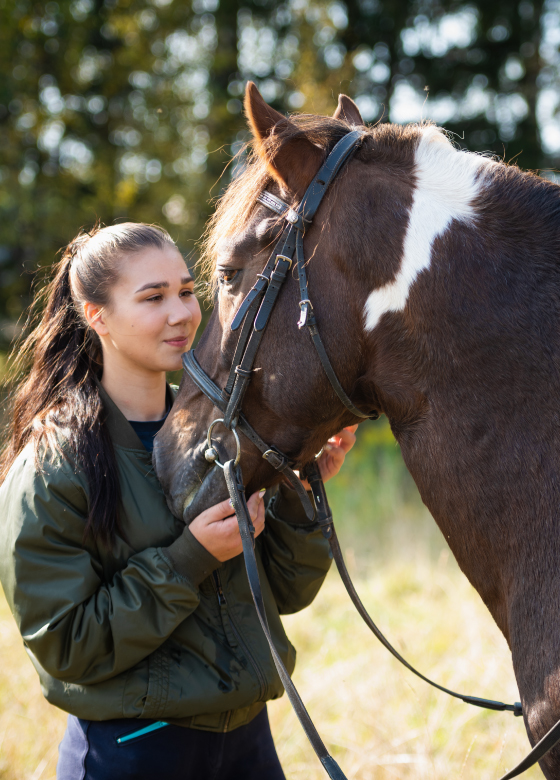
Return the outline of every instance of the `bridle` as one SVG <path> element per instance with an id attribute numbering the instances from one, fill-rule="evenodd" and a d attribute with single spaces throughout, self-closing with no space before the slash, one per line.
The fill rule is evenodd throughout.
<path id="1" fill-rule="evenodd" d="M 191 350 L 183 355 L 184 370 L 199 389 L 224 415 L 211 423 L 207 436 L 206 460 L 222 468 L 239 525 L 248 580 L 258 616 L 276 667 L 289 699 L 306 734 L 328 775 L 335 780 L 347 780 L 344 774 L 323 743 L 274 645 L 269 629 L 262 596 L 254 547 L 254 530 L 245 499 L 245 487 L 239 462 L 241 453 L 239 431 L 261 452 L 263 458 L 286 478 L 298 494 L 310 522 L 315 521 L 328 541 L 342 581 L 359 614 L 378 640 L 408 669 L 430 685 L 469 704 L 497 711 L 510 711 L 517 716 L 522 715 L 521 703 L 509 704 L 457 693 L 430 680 L 409 664 L 388 641 L 368 614 L 355 589 L 342 556 L 324 486 L 316 460 L 302 466 L 263 441 L 242 413 L 241 406 L 252 375 L 256 355 L 282 286 L 295 263 L 300 295 L 298 328 L 306 326 L 324 371 L 334 391 L 346 409 L 360 419 L 377 419 L 378 411 L 363 412 L 354 404 L 340 383 L 329 359 L 320 335 L 308 288 L 303 241 L 306 229 L 311 223 L 330 184 L 361 142 L 364 131 L 352 130 L 337 143 L 307 189 L 296 210 L 271 193 L 264 190 L 256 200 L 285 220 L 286 224 L 265 266 L 238 309 L 231 325 L 232 332 L 241 329 L 225 387 L 221 390 L 204 371 Z M 560 720 L 518 765 L 499 780 L 510 780 L 532 766 L 560 741 Z M 237 448 L 236 457 L 221 465 L 212 442 L 212 431 L 219 422 L 234 434 Z M 314 507 L 294 470 L 297 466 L 310 483 Z"/>

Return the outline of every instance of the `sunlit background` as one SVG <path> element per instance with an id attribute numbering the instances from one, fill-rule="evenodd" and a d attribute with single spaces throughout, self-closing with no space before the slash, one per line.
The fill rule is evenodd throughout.
<path id="1" fill-rule="evenodd" d="M 198 238 L 219 194 L 244 163 L 234 157 L 248 138 L 242 111 L 243 86 L 251 78 L 274 107 L 283 112 L 333 113 L 340 91 L 354 97 L 366 122 L 434 120 L 452 132 L 457 146 L 495 155 L 555 180 L 560 157 L 560 0 L 463 2 L 395 0 L 240 2 L 212 0 L 0 0 L 0 371 L 4 366 L 11 341 L 21 332 L 30 298 L 59 251 L 84 226 L 126 220 L 156 222 L 168 228 L 192 266 L 196 264 Z M 342 545 L 363 597 L 402 653 L 437 680 L 476 695 L 515 700 L 517 693 L 507 646 L 480 601 L 457 568 L 405 468 L 386 420 L 361 426 L 358 443 L 342 473 L 328 486 Z M 488 714 L 434 693 L 399 667 L 362 627 L 333 572 L 312 608 L 285 621 L 300 654 L 295 677 L 320 731 L 348 775 L 356 780 L 473 778 L 493 780 L 519 760 L 529 746 L 521 722 L 505 714 Z M 0 601 L 0 779 L 5 780 L 53 780 L 57 748 L 66 718 L 42 700 L 37 680 L 4 602 Z M 287 777 L 310 780 L 324 776 L 285 700 L 270 705 L 274 733 Z M 542 777 L 537 768 L 526 778 Z"/>
<path id="2" fill-rule="evenodd" d="M 0 348 L 6 349 L 27 306 L 34 271 L 49 264 L 82 225 L 128 219 L 161 222 L 177 238 L 184 252 L 196 259 L 196 243 L 216 196 L 237 169 L 233 163 L 221 180 L 223 169 L 248 137 L 241 109 L 245 81 L 254 79 L 265 98 L 279 110 L 333 113 L 340 91 L 354 97 L 366 121 L 410 122 L 429 117 L 456 134 L 455 141 L 470 150 L 491 152 L 553 178 L 560 153 L 559 88 L 560 2 L 499 1 L 465 3 L 433 0 L 353 0 L 347 3 L 310 0 L 234 2 L 227 0 L 74 0 L 39 2 L 34 0 L 0 0 Z"/>

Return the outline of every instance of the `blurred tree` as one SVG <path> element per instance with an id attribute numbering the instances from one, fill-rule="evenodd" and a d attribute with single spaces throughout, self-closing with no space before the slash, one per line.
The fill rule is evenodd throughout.
<path id="1" fill-rule="evenodd" d="M 270 25 L 281 16 L 289 19 L 299 42 L 290 73 L 295 92 L 287 95 L 286 107 L 322 112 L 331 111 L 338 92 L 343 91 L 356 98 L 366 121 L 415 121 L 429 117 L 457 134 L 471 150 L 496 152 L 509 160 L 515 157 L 524 168 L 539 169 L 556 164 L 560 153 L 560 132 L 553 127 L 560 96 L 555 84 L 558 74 L 560 30 L 560 3 L 555 0 L 512 3 L 502 0 L 492 3 L 446 0 L 317 0 L 295 1 L 279 7 L 268 17 Z M 260 18 L 251 20 L 254 28 L 262 31 L 266 20 L 262 11 Z M 283 77 L 277 73 L 276 88 Z"/>
<path id="2" fill-rule="evenodd" d="M 542 151 L 537 121 L 538 78 L 541 68 L 539 49 L 543 11 L 543 1 L 511 3 L 506 0 L 490 3 L 465 3 L 443 0 L 395 0 L 390 4 L 351 0 L 348 5 L 350 22 L 341 36 L 359 73 L 354 82 L 355 94 L 361 94 L 370 114 L 376 110 L 368 105 L 372 95 L 388 106 L 390 120 L 401 122 L 424 117 L 433 119 L 458 135 L 469 149 L 505 154 L 506 159 L 519 157 L 519 163 L 526 168 L 539 168 L 551 164 Z M 370 42 L 377 29 L 377 43 L 372 46 Z M 369 15 L 363 12 L 367 5 Z"/>
<path id="3" fill-rule="evenodd" d="M 333 112 L 339 91 L 356 98 L 366 121 L 409 121 L 430 117 L 456 133 L 468 149 L 494 151 L 531 169 L 554 165 L 560 153 L 560 131 L 557 126 L 560 25 L 560 0 L 485 3 L 444 0 L 249 0 L 125 0 L 0 0 L 0 338 L 5 344 L 14 334 L 14 324 L 28 303 L 31 277 L 38 266 L 48 265 L 82 225 L 128 219 L 160 222 L 170 229 L 184 251 L 191 252 L 215 197 L 243 160 L 239 157 L 220 182 L 221 172 L 248 137 L 241 115 L 244 84 L 255 79 L 265 98 L 281 111 Z"/>

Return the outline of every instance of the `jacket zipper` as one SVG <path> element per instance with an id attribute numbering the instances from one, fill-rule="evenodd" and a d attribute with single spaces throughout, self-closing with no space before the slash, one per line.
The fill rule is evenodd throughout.
<path id="1" fill-rule="evenodd" d="M 260 689 L 259 696 L 259 700 L 264 700 L 266 688 L 266 681 L 258 664 L 242 637 L 227 606 L 227 601 L 223 589 L 219 572 L 215 570 L 212 575 L 217 594 L 218 602 L 223 624 L 224 622 L 224 611 L 229 619 L 229 624 L 238 642 L 254 669 L 258 680 Z M 224 623 L 224 630 L 226 628 Z"/>

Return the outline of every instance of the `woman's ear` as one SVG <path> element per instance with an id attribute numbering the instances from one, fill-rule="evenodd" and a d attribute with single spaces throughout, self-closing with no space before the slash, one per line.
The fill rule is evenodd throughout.
<path id="1" fill-rule="evenodd" d="M 96 332 L 98 336 L 106 336 L 109 332 L 104 320 L 104 308 L 90 302 L 83 303 L 83 312 L 88 325 Z"/>
<path id="2" fill-rule="evenodd" d="M 249 125 L 254 137 L 257 153 L 264 159 L 271 174 L 282 186 L 286 187 L 298 197 L 302 196 L 323 161 L 324 155 L 323 151 L 310 142 L 296 125 L 283 115 L 268 105 L 253 82 L 247 82 L 244 105 Z"/>

